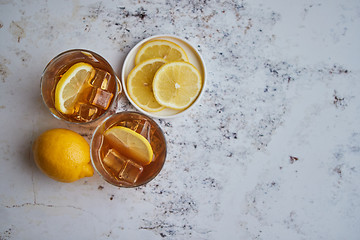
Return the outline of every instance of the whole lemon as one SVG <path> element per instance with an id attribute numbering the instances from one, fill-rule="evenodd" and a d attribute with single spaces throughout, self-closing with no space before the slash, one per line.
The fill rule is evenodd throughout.
<path id="1" fill-rule="evenodd" d="M 84 177 L 89 177 L 93 175 L 94 171 L 90 161 L 90 152 L 89 145 L 83 137 L 77 133 L 67 129 L 51 129 L 41 134 L 35 141 L 33 147 L 34 159 L 36 164 L 41 171 L 52 179 L 62 182 L 72 182 L 80 179 Z"/>

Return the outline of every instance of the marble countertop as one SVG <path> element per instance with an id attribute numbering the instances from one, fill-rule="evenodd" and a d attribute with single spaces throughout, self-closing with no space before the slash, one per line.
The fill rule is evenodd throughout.
<path id="1" fill-rule="evenodd" d="M 88 1 L 21 1 L 1 0 L 0 5 L 0 109 L 1 119 L 0 142 L 0 239 L 273 239 L 359 239 L 360 233 L 360 64 L 360 2 L 356 0 L 333 1 L 319 0 L 281 1 L 250 0 L 236 1 L 166 1 Z M 44 130 L 59 127 L 69 128 L 80 133 L 89 141 L 92 129 L 78 127 L 60 121 L 51 116 L 42 101 L 39 88 L 41 73 L 48 62 L 60 52 L 74 48 L 91 49 L 107 59 L 119 76 L 125 56 L 135 44 L 147 37 L 160 34 L 171 34 L 187 39 L 202 54 L 207 66 L 207 86 L 201 101 L 183 117 L 165 120 L 155 119 L 164 131 L 168 146 L 167 160 L 161 173 L 147 185 L 131 189 L 117 188 L 107 183 L 98 175 L 68 184 L 56 182 L 42 174 L 33 163 L 31 147 L 33 141 Z M 135 110 L 124 96 L 118 103 L 117 111 Z"/>

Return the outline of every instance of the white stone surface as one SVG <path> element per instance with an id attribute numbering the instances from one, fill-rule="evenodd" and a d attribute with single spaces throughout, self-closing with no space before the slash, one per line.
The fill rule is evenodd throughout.
<path id="1" fill-rule="evenodd" d="M 0 177 L 0 239 L 327 239 L 359 239 L 360 233 L 360 64 L 360 2 L 356 0 L 240 1 L 160 1 L 21 1 L 1 0 L 0 5 Z M 144 186 L 132 189 L 117 188 L 106 183 L 98 175 L 69 184 L 55 182 L 42 174 L 33 163 L 31 148 L 32 142 L 42 132 L 50 128 L 65 127 L 81 133 L 89 140 L 93 128 L 81 128 L 58 121 L 50 115 L 40 97 L 39 84 L 42 71 L 50 59 L 64 50 L 75 48 L 90 49 L 104 56 L 111 64 L 119 75 L 125 56 L 136 43 L 145 38 L 156 34 L 171 34 L 187 39 L 201 52 L 208 68 L 208 84 L 202 99 L 188 114 L 179 118 L 164 120 L 155 119 L 165 132 L 168 145 L 168 157 L 162 172 L 151 182 Z M 135 110 L 124 96 L 118 104 L 117 111 Z"/>

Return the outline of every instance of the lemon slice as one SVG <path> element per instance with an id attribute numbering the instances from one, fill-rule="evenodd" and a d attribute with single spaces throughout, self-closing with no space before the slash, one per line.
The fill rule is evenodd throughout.
<path id="1" fill-rule="evenodd" d="M 74 105 L 80 92 L 81 92 L 82 88 L 87 81 L 95 74 L 95 70 L 91 65 L 86 63 L 81 62 L 75 64 L 68 69 L 63 75 L 56 86 L 55 93 L 55 108 L 59 111 L 64 114 L 72 114 L 74 110 Z"/>
<path id="2" fill-rule="evenodd" d="M 194 100 L 196 99 L 199 94 L 202 87 L 202 80 L 200 72 L 191 64 L 187 62 L 171 62 L 163 65 L 156 73 L 153 80 L 153 88 L 154 96 L 158 103 L 169 108 L 180 110 L 184 109 L 191 105 Z"/>
<path id="3" fill-rule="evenodd" d="M 128 128 L 120 126 L 115 126 L 105 131 L 104 136 L 112 143 L 113 147 L 117 150 L 122 154 L 144 165 L 148 164 L 152 161 L 153 155 L 153 151 L 151 146 L 147 139 L 138 133 Z"/>
<path id="4" fill-rule="evenodd" d="M 152 86 L 153 79 L 156 72 L 160 67 L 166 63 L 165 59 L 159 58 L 154 59 L 150 59 L 142 62 L 133 69 L 128 76 L 127 81 L 127 90 L 130 97 L 138 106 L 147 111 L 152 112 L 156 112 L 165 108 L 157 102 L 154 96 Z"/>
<path id="5" fill-rule="evenodd" d="M 146 43 L 140 48 L 135 57 L 135 65 L 139 64 L 139 63 L 148 59 L 158 58 L 162 58 L 166 60 L 167 61 L 188 61 L 188 58 L 184 50 L 178 45 L 177 44 L 170 41 L 164 40 L 154 40 Z"/>

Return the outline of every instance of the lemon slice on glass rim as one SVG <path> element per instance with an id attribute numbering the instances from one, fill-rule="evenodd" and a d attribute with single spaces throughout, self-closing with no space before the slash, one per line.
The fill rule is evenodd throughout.
<path id="1" fill-rule="evenodd" d="M 74 106 L 76 102 L 77 97 L 88 80 L 94 76 L 95 72 L 94 68 L 88 63 L 81 62 L 73 65 L 64 73 L 59 81 L 56 86 L 55 93 L 55 108 L 60 112 L 64 114 L 72 114 L 74 110 Z"/>

